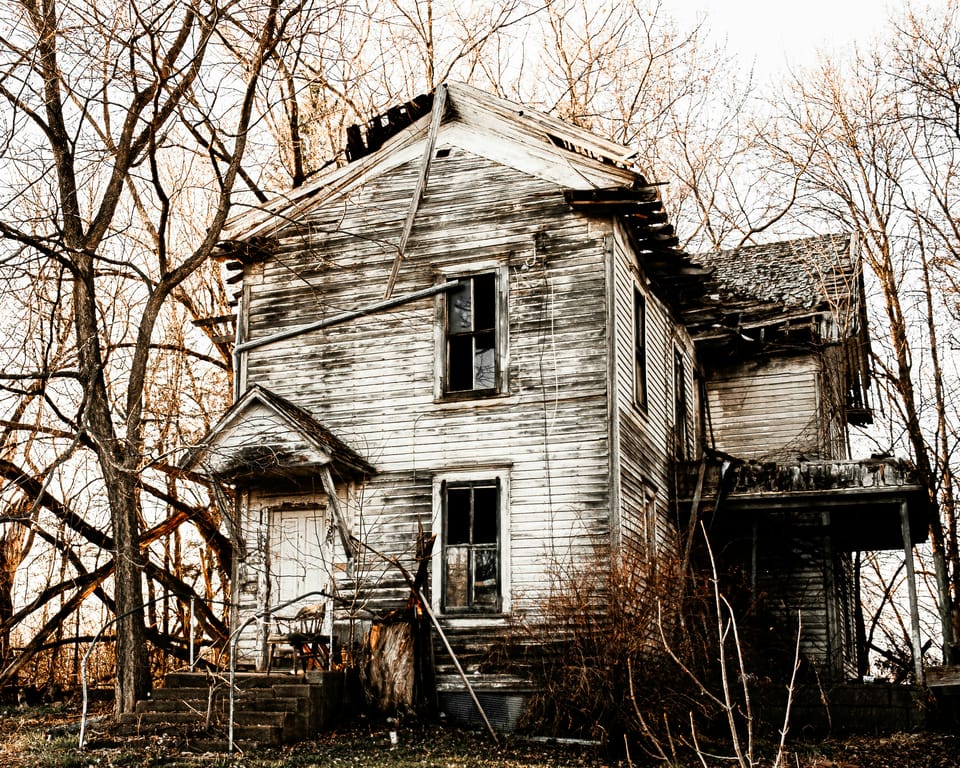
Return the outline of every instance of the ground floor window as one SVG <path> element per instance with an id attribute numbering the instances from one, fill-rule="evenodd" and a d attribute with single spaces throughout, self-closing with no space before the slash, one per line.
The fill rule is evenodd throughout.
<path id="1" fill-rule="evenodd" d="M 441 483 L 440 492 L 442 508 L 442 609 L 447 612 L 473 612 L 500 611 L 502 607 L 503 564 L 501 554 L 502 541 L 501 532 L 502 486 L 498 476 L 484 479 L 458 480 L 445 480 Z"/>

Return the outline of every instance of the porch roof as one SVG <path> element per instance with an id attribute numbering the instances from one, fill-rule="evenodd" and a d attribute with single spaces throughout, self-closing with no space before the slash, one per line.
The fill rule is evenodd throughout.
<path id="1" fill-rule="evenodd" d="M 376 470 L 369 462 L 315 419 L 309 412 L 259 385 L 252 385 L 221 418 L 205 437 L 190 450 L 182 463 L 183 468 L 234 482 L 269 476 L 296 476 L 326 466 L 332 468 L 333 473 L 345 479 L 375 474 Z"/>
<path id="2" fill-rule="evenodd" d="M 760 524 L 777 513 L 786 513 L 803 524 L 806 530 L 818 525 L 832 537 L 834 547 L 839 551 L 903 550 L 904 544 L 903 515 L 905 511 L 911 545 L 925 541 L 929 517 L 929 504 L 926 490 L 917 481 L 911 467 L 904 462 L 888 458 L 854 461 L 805 461 L 790 464 L 747 462 L 719 463 L 712 464 L 705 477 L 702 508 L 713 508 L 712 522 L 727 530 Z"/>

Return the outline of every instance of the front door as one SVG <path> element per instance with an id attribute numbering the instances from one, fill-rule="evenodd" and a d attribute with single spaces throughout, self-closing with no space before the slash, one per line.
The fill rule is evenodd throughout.
<path id="1" fill-rule="evenodd" d="M 333 580 L 331 535 L 325 509 L 313 507 L 294 509 L 274 509 L 271 515 L 271 559 L 272 587 L 271 604 L 275 606 L 299 598 L 307 593 L 323 590 L 329 591 Z M 302 606 L 324 603 L 326 598 L 314 593 L 279 611 L 284 615 L 294 615 Z"/>

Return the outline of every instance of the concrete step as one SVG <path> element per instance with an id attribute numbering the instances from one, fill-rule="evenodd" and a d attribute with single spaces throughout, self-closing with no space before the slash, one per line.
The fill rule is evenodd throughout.
<path id="1" fill-rule="evenodd" d="M 205 688 L 209 686 L 210 682 L 218 676 L 214 676 L 205 672 L 176 671 L 178 672 L 168 672 L 164 677 L 163 688 Z"/>
<path id="2" fill-rule="evenodd" d="M 207 700 L 195 699 L 183 699 L 165 698 L 161 699 L 154 699 L 137 701 L 136 712 L 142 714 L 148 712 L 199 712 L 204 713 L 207 709 Z"/>
<path id="3" fill-rule="evenodd" d="M 154 713 L 193 713 L 200 716 L 206 716 L 208 707 L 214 719 L 224 719 L 229 711 L 229 702 L 227 698 L 216 698 L 210 705 L 206 699 L 152 699 L 137 702 L 136 714 Z M 264 713 L 277 712 L 292 714 L 301 714 L 309 708 L 309 701 L 302 697 L 281 697 L 272 696 L 249 699 L 238 698 L 234 704 L 234 712 L 249 712 L 255 715 Z"/>
<path id="4" fill-rule="evenodd" d="M 296 714 L 282 711 L 245 711 L 241 710 L 234 713 L 234 721 L 235 727 L 239 725 L 245 726 L 250 725 L 277 726 L 281 728 L 285 727 L 289 723 L 291 723 Z"/>
<path id="5" fill-rule="evenodd" d="M 249 689 L 240 689 L 235 692 L 235 701 L 249 701 L 272 700 L 279 696 L 284 697 L 304 695 L 310 690 L 310 686 L 302 685 L 283 685 L 278 695 L 277 686 L 269 687 L 260 687 Z M 209 688 L 187 687 L 177 687 L 173 688 L 163 687 L 152 691 L 149 701 L 173 700 L 178 701 L 206 701 L 211 698 L 211 692 Z M 213 690 L 212 697 L 213 701 L 229 700 L 229 689 L 226 685 Z"/>
<path id="6" fill-rule="evenodd" d="M 342 686 L 342 677 L 325 678 L 323 674 L 311 676 L 298 675 L 241 673 L 235 677 L 236 687 L 234 702 L 234 738 L 238 741 L 269 745 L 299 740 L 312 735 L 316 730 L 336 720 L 338 715 L 324 699 L 330 696 L 337 697 Z M 121 724 L 132 733 L 169 733 L 193 741 L 204 738 L 216 741 L 225 733 L 228 726 L 229 688 L 224 676 L 218 677 L 196 672 L 175 672 L 167 675 L 164 686 L 155 690 L 149 700 L 138 702 L 136 714 L 125 716 Z M 210 728 L 205 730 L 208 708 L 210 712 Z"/>
<path id="7" fill-rule="evenodd" d="M 315 687 L 309 684 L 283 683 L 273 685 L 273 692 L 277 697 L 286 698 L 304 698 L 308 699 L 318 692 Z"/>
<path id="8" fill-rule="evenodd" d="M 203 713 L 175 711 L 173 712 L 155 712 L 147 711 L 135 715 L 140 726 L 151 726 L 160 724 L 179 725 L 191 725 L 202 726 L 204 720 Z"/>
<path id="9" fill-rule="evenodd" d="M 280 682 L 285 682 L 291 680 L 316 684 L 322 684 L 323 674 L 318 672 L 309 672 L 305 675 L 301 672 L 294 674 L 283 671 L 276 671 L 271 673 L 243 672 L 236 673 L 234 680 L 236 686 L 241 689 L 268 688 Z M 204 672 L 179 671 L 167 673 L 164 679 L 164 688 L 207 688 L 213 681 L 225 687 L 229 684 L 229 673 L 224 672 L 214 675 Z"/>
<path id="10" fill-rule="evenodd" d="M 165 734 L 188 739 L 191 743 L 205 739 L 226 749 L 226 734 L 229 726 L 225 718 L 212 720 L 209 729 L 205 729 L 205 715 L 192 712 L 147 712 L 122 714 L 116 726 L 118 735 L 134 736 L 148 734 L 156 735 Z M 303 738 L 307 727 L 306 717 L 303 713 L 284 711 L 235 711 L 234 716 L 234 741 L 264 745 L 276 745 L 297 738 Z"/>
<path id="11" fill-rule="evenodd" d="M 148 700 L 207 700 L 209 693 L 209 687 L 177 687 L 173 688 L 165 687 L 153 689 Z"/>
<path id="12" fill-rule="evenodd" d="M 234 741 L 251 742 L 255 745 L 270 746 L 275 746 L 283 743 L 283 729 L 275 725 L 250 725 L 234 726 Z"/>
<path id="13" fill-rule="evenodd" d="M 239 699 L 236 706 L 251 711 L 283 711 L 293 713 L 303 712 L 308 707 L 309 701 L 304 697 L 271 696 L 251 699 Z"/>

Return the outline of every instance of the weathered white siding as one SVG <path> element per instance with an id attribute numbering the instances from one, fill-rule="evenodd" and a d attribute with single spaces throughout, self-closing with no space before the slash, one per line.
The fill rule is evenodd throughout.
<path id="1" fill-rule="evenodd" d="M 717 448 L 739 458 L 766 461 L 794 459 L 801 454 L 811 458 L 818 458 L 824 455 L 818 364 L 815 357 L 776 358 L 766 362 L 750 363 L 712 373 L 707 382 L 709 421 Z"/>
<path id="2" fill-rule="evenodd" d="M 698 405 L 694 376 L 696 366 L 691 340 L 675 322 L 663 302 L 653 293 L 622 232 L 618 228 L 613 247 L 612 342 L 614 346 L 615 366 L 613 374 L 616 390 L 615 410 L 612 422 L 617 446 L 614 479 L 619 484 L 619 537 L 625 546 L 646 551 L 655 543 L 665 556 L 669 550 L 664 548 L 672 537 L 672 527 L 667 513 L 673 489 L 670 464 L 674 454 L 674 350 L 679 349 L 684 357 L 686 373 L 688 442 L 695 454 L 698 444 L 696 416 Z M 634 347 L 634 286 L 639 287 L 645 299 L 646 329 L 645 341 L 647 401 L 645 409 L 636 403 L 634 395 L 635 366 Z"/>
<path id="3" fill-rule="evenodd" d="M 508 604 L 519 610 L 535 609 L 551 585 L 551 574 L 557 563 L 592 564 L 610 539 L 605 320 L 604 231 L 569 209 L 558 186 L 454 148 L 448 156 L 434 158 L 427 194 L 420 207 L 393 295 L 397 296 L 441 282 L 443 273 L 476 264 L 497 265 L 507 277 L 508 353 L 506 392 L 498 396 L 455 400 L 436 399 L 437 353 L 436 326 L 442 297 L 421 299 L 387 311 L 246 352 L 246 381 L 260 384 L 306 409 L 379 470 L 354 506 L 354 530 L 382 553 L 399 556 L 411 571 L 418 524 L 433 530 L 438 518 L 431 491 L 435 474 L 482 466 L 509 472 L 510 498 L 507 560 L 510 564 Z M 382 298 L 417 175 L 417 163 L 410 163 L 370 181 L 346 200 L 314 212 L 282 232 L 277 254 L 249 273 L 249 339 L 372 304 Z M 407 594 L 399 576 L 368 553 L 357 574 L 376 587 L 368 605 L 377 611 L 396 606 Z"/>

